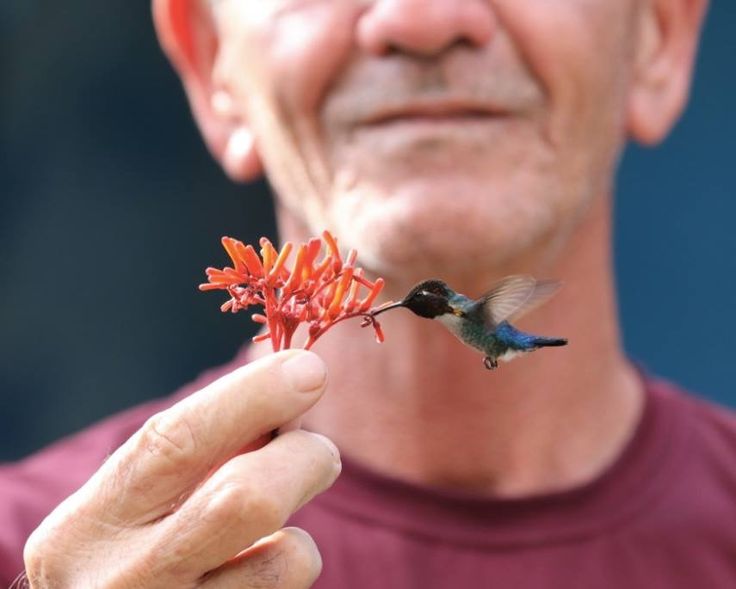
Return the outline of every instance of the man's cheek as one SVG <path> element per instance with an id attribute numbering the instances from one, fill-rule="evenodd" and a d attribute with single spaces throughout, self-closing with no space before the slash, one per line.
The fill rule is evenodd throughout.
<path id="1" fill-rule="evenodd" d="M 353 46 L 354 19 L 348 9 L 337 9 L 330 3 L 318 3 L 293 12 L 281 15 L 272 30 L 273 36 L 267 40 L 268 48 L 264 56 L 269 62 L 269 70 L 275 83 L 281 87 L 281 94 L 308 114 L 317 110 L 327 89 L 345 65 L 350 57 Z"/>

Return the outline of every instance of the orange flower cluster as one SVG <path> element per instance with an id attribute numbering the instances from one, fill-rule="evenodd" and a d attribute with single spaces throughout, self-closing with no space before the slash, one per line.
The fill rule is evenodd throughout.
<path id="1" fill-rule="evenodd" d="M 251 319 L 267 326 L 267 332 L 253 338 L 253 341 L 271 340 L 274 351 L 290 348 L 293 335 L 301 323 L 308 323 L 308 338 L 304 347 L 308 349 L 331 327 L 337 323 L 353 317 L 363 317 L 362 326 L 373 325 L 378 342 L 383 342 L 383 334 L 379 323 L 371 314 L 371 307 L 384 285 L 383 279 L 379 278 L 373 282 L 364 277 L 363 269 L 355 266 L 357 252 L 351 249 L 344 261 L 341 256 L 335 239 L 328 231 L 324 231 L 321 239 L 315 238 L 297 247 L 294 264 L 290 267 L 287 262 L 295 246 L 288 241 L 278 252 L 266 237 L 260 239 L 260 257 L 253 247 L 231 237 L 222 237 L 222 243 L 233 263 L 233 267 L 205 269 L 209 281 L 199 286 L 199 290 L 226 290 L 231 298 L 220 307 L 223 312 L 237 312 L 253 305 L 261 305 L 265 312 L 253 314 Z M 324 253 L 319 260 L 324 240 Z"/>

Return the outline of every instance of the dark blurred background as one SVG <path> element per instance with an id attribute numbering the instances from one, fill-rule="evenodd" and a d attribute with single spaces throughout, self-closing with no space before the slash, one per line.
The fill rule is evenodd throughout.
<path id="1" fill-rule="evenodd" d="M 229 183 L 207 154 L 191 120 L 179 83 L 158 49 L 151 25 L 148 0 L 67 1 L 1 0 L 0 5 L 0 423 L 0 460 L 19 457 L 118 409 L 171 392 L 206 367 L 228 360 L 252 330 L 246 315 L 220 315 L 217 295 L 197 292 L 205 266 L 226 261 L 218 243 L 224 233 L 252 241 L 262 234 L 273 236 L 273 223 L 266 186 L 237 187 Z M 736 234 L 732 228 L 736 212 L 736 116 L 735 35 L 736 3 L 722 0 L 711 7 L 692 100 L 685 118 L 665 145 L 654 151 L 631 148 L 626 155 L 618 188 L 616 261 L 627 349 L 645 366 L 718 402 L 736 407 L 736 394 L 731 369 L 736 333 Z"/>

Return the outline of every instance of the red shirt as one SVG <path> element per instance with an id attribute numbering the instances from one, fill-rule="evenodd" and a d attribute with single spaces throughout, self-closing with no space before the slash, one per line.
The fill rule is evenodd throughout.
<path id="1" fill-rule="evenodd" d="M 317 541 L 324 560 L 323 574 L 314 586 L 320 589 L 390 589 L 480 587 L 511 589 L 543 588 L 588 589 L 727 589 L 736 587 L 736 418 L 732 413 L 690 396 L 661 381 L 647 381 L 647 407 L 633 439 L 614 465 L 594 482 L 569 491 L 515 500 L 486 499 L 410 485 L 369 471 L 343 456 L 343 473 L 333 487 L 299 511 L 290 523 L 307 529 Z M 15 464 L 0 467 L 0 586 L 6 586 L 22 568 L 22 548 L 27 536 L 53 507 L 79 486 L 96 470 L 104 458 L 141 426 L 145 418 L 204 385 L 235 365 L 208 373 L 170 399 L 146 404 L 118 415 Z"/>

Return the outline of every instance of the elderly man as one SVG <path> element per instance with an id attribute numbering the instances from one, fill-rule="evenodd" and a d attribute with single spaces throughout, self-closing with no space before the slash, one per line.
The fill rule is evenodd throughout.
<path id="1" fill-rule="evenodd" d="M 547 305 L 530 314 L 525 324 L 541 333 L 569 337 L 570 346 L 540 352 L 488 372 L 475 354 L 436 324 L 400 310 L 385 314 L 383 347 L 349 329 L 335 330 L 312 352 L 267 353 L 256 347 L 217 374 L 210 374 L 169 401 L 132 410 L 5 471 L 15 486 L 0 536 L 5 573 L 22 568 L 16 556 L 27 534 L 50 512 L 25 546 L 25 566 L 31 587 L 208 587 L 354 588 L 549 587 L 678 589 L 736 587 L 736 423 L 733 416 L 637 371 L 621 351 L 611 264 L 611 203 L 614 169 L 627 138 L 654 145 L 669 133 L 686 101 L 705 0 L 218 0 L 154 0 L 155 24 L 164 49 L 182 77 L 195 117 L 210 149 L 232 179 L 245 182 L 266 173 L 276 192 L 280 237 L 300 242 L 328 227 L 345 247 L 355 247 L 369 272 L 387 278 L 387 298 L 399 299 L 419 280 L 437 276 L 466 294 L 477 295 L 504 275 L 522 273 L 560 279 L 565 286 Z M 274 440 L 266 434 L 291 422 Z"/>

